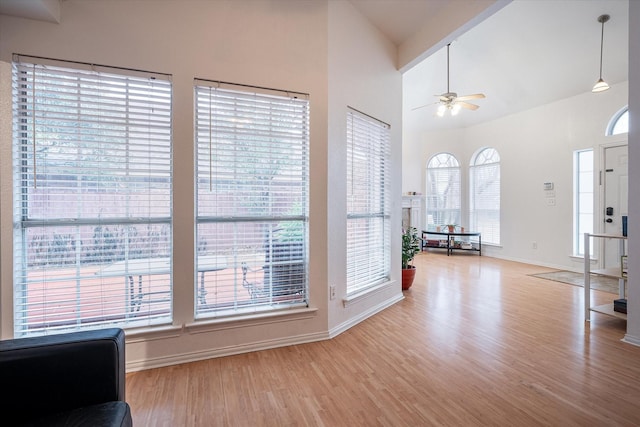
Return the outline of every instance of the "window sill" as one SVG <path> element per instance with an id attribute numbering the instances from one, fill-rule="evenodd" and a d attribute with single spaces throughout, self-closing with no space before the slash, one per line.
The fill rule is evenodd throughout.
<path id="1" fill-rule="evenodd" d="M 305 307 L 305 308 L 288 309 L 254 314 L 249 314 L 219 318 L 198 320 L 191 323 L 185 324 L 185 330 L 190 333 L 203 333 L 220 330 L 239 328 L 250 326 L 291 321 L 296 321 L 316 317 L 318 309 L 316 308 Z"/>
<path id="2" fill-rule="evenodd" d="M 381 292 L 388 289 L 390 286 L 397 285 L 397 281 L 393 280 L 385 282 L 369 287 L 363 289 L 346 296 L 343 300 L 343 306 L 346 308 L 350 306 L 360 302 Z"/>
<path id="3" fill-rule="evenodd" d="M 127 329 L 126 327 L 124 328 L 126 341 L 128 343 L 133 343 L 154 340 L 179 337 L 182 332 L 182 326 L 170 325 L 161 325 L 159 326 L 151 326 Z"/>

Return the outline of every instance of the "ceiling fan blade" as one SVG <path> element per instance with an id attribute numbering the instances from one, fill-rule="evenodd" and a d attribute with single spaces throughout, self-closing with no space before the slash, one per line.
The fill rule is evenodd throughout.
<path id="1" fill-rule="evenodd" d="M 480 99 L 485 98 L 485 95 L 481 93 L 479 93 L 477 94 L 467 95 L 461 96 L 456 99 L 458 101 L 464 101 L 474 99 Z"/>
<path id="2" fill-rule="evenodd" d="M 461 101 L 456 101 L 456 105 L 460 105 L 463 108 L 472 110 L 476 110 L 480 107 L 477 105 Z"/>

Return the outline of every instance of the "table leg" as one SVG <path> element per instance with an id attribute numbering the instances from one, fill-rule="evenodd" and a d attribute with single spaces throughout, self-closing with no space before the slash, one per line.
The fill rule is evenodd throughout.
<path id="1" fill-rule="evenodd" d="M 626 279 L 624 278 L 619 278 L 619 298 L 622 299 L 626 298 L 625 287 L 625 283 Z"/>
<path id="2" fill-rule="evenodd" d="M 138 278 L 138 289 L 137 302 L 137 306 L 136 311 L 140 311 L 142 301 L 143 297 L 142 288 L 142 275 L 139 275 Z"/>
<path id="3" fill-rule="evenodd" d="M 129 312 L 139 312 L 141 307 L 142 297 L 143 299 L 142 290 L 142 275 L 138 275 L 138 291 L 136 295 L 134 282 L 133 275 L 128 276 L 129 283 L 130 299 L 129 303 L 130 307 L 129 308 Z"/>
<path id="4" fill-rule="evenodd" d="M 584 303 L 585 321 L 590 322 L 590 244 L 589 233 L 584 233 L 584 299 Z"/>
<path id="5" fill-rule="evenodd" d="M 129 287 L 129 311 L 130 313 L 134 311 L 135 300 L 133 276 L 129 275 L 128 277 Z"/>
<path id="6" fill-rule="evenodd" d="M 206 296 L 207 292 L 205 288 L 205 273 L 203 270 L 201 273 L 201 277 L 199 295 L 198 294 L 200 304 L 205 305 L 206 305 Z"/>
<path id="7" fill-rule="evenodd" d="M 135 286 L 134 282 L 133 275 L 128 276 L 129 281 L 130 295 L 130 305 L 129 309 L 130 313 L 134 312 L 139 311 L 140 307 L 140 303 L 139 299 L 141 298 L 141 278 L 139 278 L 139 291 L 137 295 L 135 291 Z"/>

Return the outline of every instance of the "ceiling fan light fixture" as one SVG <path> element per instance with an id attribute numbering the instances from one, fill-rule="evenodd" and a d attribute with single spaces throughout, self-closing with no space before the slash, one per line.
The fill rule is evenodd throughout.
<path id="1" fill-rule="evenodd" d="M 609 85 L 603 80 L 602 75 L 603 51 L 604 24 L 611 18 L 608 14 L 602 14 L 596 20 L 602 24 L 601 37 L 600 63 L 600 75 L 599 79 L 596 83 L 592 89 L 593 93 L 603 92 L 609 89 Z"/>
<path id="2" fill-rule="evenodd" d="M 436 116 L 440 117 L 444 117 L 448 110 L 451 115 L 454 116 L 458 114 L 462 108 L 473 110 L 477 110 L 480 106 L 467 102 L 469 100 L 485 98 L 485 95 L 481 93 L 460 96 L 455 92 L 451 92 L 449 82 L 450 78 L 449 67 L 449 54 L 450 42 L 447 46 L 447 92 L 440 95 L 436 95 L 439 99 L 434 104 L 438 104 Z M 416 110 L 433 104 L 427 104 L 411 109 Z"/>

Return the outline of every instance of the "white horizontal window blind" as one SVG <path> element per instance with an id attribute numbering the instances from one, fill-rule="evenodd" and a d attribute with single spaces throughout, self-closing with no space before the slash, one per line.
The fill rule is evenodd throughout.
<path id="1" fill-rule="evenodd" d="M 73 63 L 65 63 L 21 57 L 13 60 L 13 109 L 14 303 L 16 336 L 44 334 L 57 331 L 114 326 L 129 327 L 170 322 L 172 317 L 171 254 L 171 84 L 167 76 Z"/>
<path id="2" fill-rule="evenodd" d="M 197 265 L 196 302 L 196 317 L 219 317 L 303 306 L 308 304 L 308 229 L 309 103 L 307 95 L 195 79 L 196 112 L 197 178 L 196 261 Z"/>
<path id="3" fill-rule="evenodd" d="M 501 186 L 500 175 L 500 158 L 498 152 L 492 148 L 487 148 L 478 153 L 470 169 L 471 190 L 470 195 L 470 223 L 471 229 L 482 233 L 482 243 L 486 243 L 500 245 L 500 190 Z"/>
<path id="4" fill-rule="evenodd" d="M 436 226 L 448 224 L 461 224 L 461 176 L 459 164 L 456 158 L 452 155 L 448 153 L 439 153 L 430 160 L 427 166 L 427 181 L 426 204 L 427 224 Z"/>
<path id="5" fill-rule="evenodd" d="M 390 126 L 350 108 L 347 115 L 347 293 L 352 294 L 390 279 L 390 204 L 389 200 L 390 182 Z"/>

